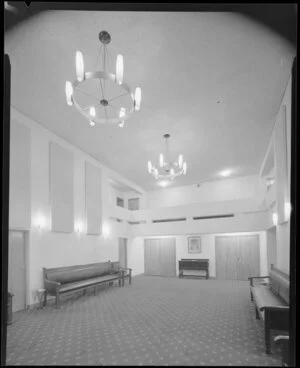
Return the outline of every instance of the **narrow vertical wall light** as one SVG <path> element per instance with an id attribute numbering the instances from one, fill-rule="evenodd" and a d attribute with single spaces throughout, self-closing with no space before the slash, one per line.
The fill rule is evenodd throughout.
<path id="1" fill-rule="evenodd" d="M 278 217 L 277 213 L 273 213 L 272 217 L 273 219 L 273 223 L 276 227 L 278 223 Z"/>
<path id="2" fill-rule="evenodd" d="M 289 221 L 291 212 L 291 203 L 289 202 L 285 202 L 284 210 L 285 216 L 285 221 Z"/>
<path id="3" fill-rule="evenodd" d="M 110 230 L 109 226 L 105 221 L 102 226 L 102 234 L 105 240 L 106 239 L 107 239 L 110 234 Z"/>

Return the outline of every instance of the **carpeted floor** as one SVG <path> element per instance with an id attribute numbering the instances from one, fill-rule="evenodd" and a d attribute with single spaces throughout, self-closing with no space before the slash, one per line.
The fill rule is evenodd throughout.
<path id="1" fill-rule="evenodd" d="M 255 318 L 254 307 L 250 299 L 248 282 L 240 281 L 236 282 L 198 279 L 185 279 L 144 276 L 135 276 L 131 286 L 126 283 L 125 287 L 114 286 L 100 289 L 95 297 L 92 293 L 80 294 L 62 298 L 62 306 L 58 309 L 51 306 L 38 310 L 17 312 L 13 316 L 13 324 L 8 326 L 7 347 L 7 365 L 182 365 L 211 366 L 215 365 L 264 366 L 281 366 L 280 350 L 272 342 L 272 355 L 265 355 L 264 333 L 263 324 Z"/>

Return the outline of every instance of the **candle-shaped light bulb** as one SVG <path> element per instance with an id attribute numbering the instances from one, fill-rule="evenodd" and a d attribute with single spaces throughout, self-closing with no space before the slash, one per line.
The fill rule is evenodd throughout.
<path id="1" fill-rule="evenodd" d="M 181 153 L 178 158 L 178 165 L 181 170 L 183 163 L 183 156 Z"/>
<path id="2" fill-rule="evenodd" d="M 278 217 L 277 213 L 273 213 L 273 217 L 272 215 L 273 219 L 273 224 L 276 226 L 278 223 Z"/>
<path id="3" fill-rule="evenodd" d="M 125 112 L 125 108 L 123 107 L 122 106 L 119 113 L 119 117 L 121 118 L 125 117 L 126 113 Z"/>
<path id="4" fill-rule="evenodd" d="M 116 66 L 116 78 L 117 84 L 121 85 L 123 81 L 123 72 L 124 68 L 123 61 L 123 57 L 122 55 L 118 55 L 117 57 Z"/>
<path id="5" fill-rule="evenodd" d="M 164 163 L 164 159 L 163 154 L 160 154 L 159 157 L 159 163 L 160 167 L 163 167 Z"/>
<path id="6" fill-rule="evenodd" d="M 67 104 L 70 106 L 74 105 L 73 104 L 72 98 L 73 94 L 73 86 L 71 82 L 67 81 L 66 80 L 66 84 L 65 88 Z"/>
<path id="7" fill-rule="evenodd" d="M 185 161 L 183 164 L 183 173 L 185 176 L 187 169 L 187 165 Z"/>
<path id="8" fill-rule="evenodd" d="M 152 170 L 152 166 L 151 161 L 148 161 L 148 170 L 150 174 Z"/>
<path id="9" fill-rule="evenodd" d="M 141 88 L 137 87 L 135 91 L 135 97 L 134 95 L 135 105 L 135 110 L 139 111 L 138 110 L 140 109 L 141 99 Z"/>
<path id="10" fill-rule="evenodd" d="M 91 106 L 89 110 L 90 115 L 93 117 L 97 116 L 96 115 L 96 110 L 94 106 Z"/>
<path id="11" fill-rule="evenodd" d="M 83 81 L 84 77 L 84 65 L 83 56 L 82 52 L 78 51 L 76 53 L 76 71 L 77 79 L 79 82 Z"/>

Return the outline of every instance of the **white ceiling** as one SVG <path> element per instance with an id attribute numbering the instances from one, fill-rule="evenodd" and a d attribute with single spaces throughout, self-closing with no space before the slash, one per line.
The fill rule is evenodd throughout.
<path id="1" fill-rule="evenodd" d="M 185 185 L 218 178 L 218 171 L 227 168 L 233 169 L 233 176 L 258 174 L 283 94 L 285 90 L 296 51 L 292 45 L 271 30 L 239 14 L 213 12 L 133 12 L 47 11 L 30 18 L 5 34 L 5 52 L 9 54 L 12 67 L 11 104 L 20 111 L 97 159 L 108 167 L 116 171 L 146 190 L 158 189 L 157 183 L 147 171 L 147 160 L 158 163 L 158 154 L 164 151 L 163 133 L 170 133 L 170 155 L 183 154 L 188 166 L 187 176 L 176 178 L 172 186 Z M 142 102 L 140 111 L 134 113 L 124 128 L 102 126 L 90 127 L 87 120 L 74 108 L 67 106 L 65 96 L 65 80 L 75 80 L 75 52 L 80 49 L 84 55 L 86 70 L 93 70 L 99 51 L 98 32 L 106 29 L 112 36 L 110 47 L 111 55 L 124 54 L 124 80 L 134 88 L 140 86 L 142 90 Z"/>

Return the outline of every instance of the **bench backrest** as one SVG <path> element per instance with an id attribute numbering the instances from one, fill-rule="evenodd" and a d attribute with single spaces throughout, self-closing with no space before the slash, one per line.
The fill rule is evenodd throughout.
<path id="1" fill-rule="evenodd" d="M 49 279 L 47 280 L 59 282 L 62 284 L 79 281 L 90 278 L 105 275 L 110 273 L 111 267 L 111 262 L 109 261 L 107 262 L 97 263 L 85 265 L 80 265 L 64 267 L 54 268 L 44 268 L 44 279 Z"/>
<path id="2" fill-rule="evenodd" d="M 288 305 L 289 303 L 289 276 L 280 270 L 274 267 L 272 267 L 269 275 L 270 277 L 270 287 L 273 293 L 280 296 Z"/>

